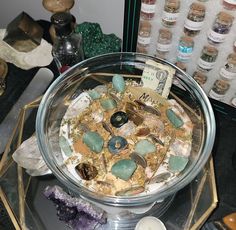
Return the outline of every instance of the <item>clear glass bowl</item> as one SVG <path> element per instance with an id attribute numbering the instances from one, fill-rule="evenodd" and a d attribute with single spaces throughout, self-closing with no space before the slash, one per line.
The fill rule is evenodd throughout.
<path id="1" fill-rule="evenodd" d="M 68 70 L 55 80 L 44 95 L 39 108 L 36 121 L 36 131 L 39 148 L 46 163 L 53 173 L 73 194 L 81 196 L 89 200 L 103 205 L 114 206 L 122 208 L 142 207 L 164 199 L 174 194 L 192 181 L 204 166 L 211 153 L 215 136 L 215 119 L 211 105 L 207 97 L 199 85 L 190 76 L 174 65 L 166 61 L 143 54 L 133 53 L 112 53 L 91 58 L 79 63 Z M 91 191 L 79 183 L 70 173 L 67 168 L 63 163 L 61 151 L 59 145 L 59 132 L 61 121 L 66 111 L 72 100 L 85 90 L 91 89 L 100 84 L 111 81 L 113 74 L 121 74 L 131 79 L 139 80 L 148 59 L 176 68 L 175 81 L 171 88 L 170 98 L 175 98 L 182 106 L 191 118 L 194 125 L 192 147 L 190 158 L 188 164 L 178 177 L 164 186 L 156 192 L 152 192 L 145 195 L 136 195 L 127 197 L 117 196 L 108 196 Z"/>

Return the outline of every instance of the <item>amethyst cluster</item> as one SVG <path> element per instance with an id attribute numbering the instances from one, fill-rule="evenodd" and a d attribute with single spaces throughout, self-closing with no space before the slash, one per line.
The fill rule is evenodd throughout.
<path id="1" fill-rule="evenodd" d="M 106 223 L 106 216 L 105 212 L 101 209 L 95 206 L 80 198 L 70 196 L 69 194 L 64 191 L 61 187 L 57 186 L 47 186 L 44 191 L 44 195 L 56 205 L 57 213 L 60 220 L 66 222 L 72 229 L 79 230 L 92 230 L 99 227 L 101 225 Z"/>

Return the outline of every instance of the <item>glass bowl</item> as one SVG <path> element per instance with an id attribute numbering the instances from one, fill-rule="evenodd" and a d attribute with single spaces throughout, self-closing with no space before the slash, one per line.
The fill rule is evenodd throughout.
<path id="1" fill-rule="evenodd" d="M 88 200 L 102 205 L 123 208 L 136 208 L 151 205 L 156 201 L 160 201 L 172 196 L 181 189 L 193 180 L 204 166 L 211 153 L 215 136 L 215 119 L 211 105 L 207 97 L 204 92 L 191 76 L 190 76 L 174 65 L 166 61 L 143 54 L 133 53 L 113 53 L 95 57 L 81 62 L 72 67 L 57 78 L 45 93 L 39 107 L 36 122 L 36 131 L 39 148 L 46 163 L 56 177 L 75 195 L 81 196 Z M 85 90 L 91 89 L 105 82 L 110 82 L 114 74 L 120 74 L 129 79 L 134 79 L 139 82 L 147 60 L 150 60 L 170 66 L 176 70 L 169 98 L 174 98 L 185 110 L 194 124 L 192 140 L 192 148 L 188 163 L 184 170 L 175 178 L 159 189 L 149 193 L 134 195 L 126 197 L 122 196 L 110 196 L 93 192 L 78 182 L 72 174 L 68 170 L 64 163 L 59 143 L 59 139 L 60 125 L 63 117 L 72 101 Z M 155 68 L 151 65 L 150 68 Z"/>

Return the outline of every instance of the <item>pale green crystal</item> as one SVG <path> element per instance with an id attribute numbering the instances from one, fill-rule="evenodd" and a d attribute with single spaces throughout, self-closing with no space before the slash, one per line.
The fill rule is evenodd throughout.
<path id="1" fill-rule="evenodd" d="M 118 161 L 112 166 L 111 171 L 113 175 L 121 179 L 126 181 L 129 180 L 132 175 L 136 169 L 137 167 L 136 163 L 132 160 L 128 159 L 123 159 Z"/>
<path id="2" fill-rule="evenodd" d="M 184 123 L 182 119 L 171 109 L 167 109 L 166 114 L 169 120 L 173 125 L 175 128 L 181 128 L 179 127 L 183 126 Z"/>
<path id="3" fill-rule="evenodd" d="M 171 155 L 169 159 L 169 167 L 170 171 L 175 173 L 177 172 L 181 172 L 186 166 L 188 162 L 188 158 L 187 157 L 179 156 Z"/>
<path id="4" fill-rule="evenodd" d="M 96 90 L 92 89 L 94 90 L 89 90 L 88 93 L 90 97 L 94 100 L 99 99 L 101 97 L 100 92 L 99 94 Z"/>
<path id="5" fill-rule="evenodd" d="M 125 81 L 123 77 L 124 76 L 122 76 L 118 74 L 117 74 L 113 76 L 112 81 L 113 88 L 118 92 L 123 93 L 125 90 Z"/>
<path id="6" fill-rule="evenodd" d="M 136 152 L 144 156 L 149 153 L 151 153 L 156 152 L 156 148 L 155 144 L 154 144 L 151 142 L 145 139 L 140 141 L 136 144 L 135 148 L 135 152 Z"/>
<path id="7" fill-rule="evenodd" d="M 102 107 L 103 107 L 104 110 L 109 110 L 113 109 L 117 107 L 117 104 L 115 100 L 110 98 L 106 99 L 101 100 L 101 102 L 100 102 Z"/>
<path id="8" fill-rule="evenodd" d="M 104 142 L 103 138 L 101 137 L 99 133 L 90 131 L 86 132 L 83 136 L 83 142 L 88 146 L 90 150 L 97 153 L 101 152 L 103 148 Z"/>
<path id="9" fill-rule="evenodd" d="M 70 145 L 67 139 L 63 136 L 59 136 L 59 145 L 62 150 L 66 156 L 71 156 L 72 154 L 72 150 Z"/>

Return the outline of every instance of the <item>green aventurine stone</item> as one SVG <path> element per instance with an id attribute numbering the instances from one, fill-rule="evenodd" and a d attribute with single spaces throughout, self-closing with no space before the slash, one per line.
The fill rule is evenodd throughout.
<path id="1" fill-rule="evenodd" d="M 89 90 L 88 93 L 90 97 L 94 100 L 98 99 L 102 96 L 95 90 Z"/>
<path id="2" fill-rule="evenodd" d="M 59 145 L 62 150 L 66 156 L 71 156 L 72 154 L 72 150 L 70 146 L 68 141 L 67 140 L 64 136 L 59 136 Z"/>
<path id="3" fill-rule="evenodd" d="M 123 93 L 125 90 L 125 81 L 123 77 L 124 76 L 122 76 L 118 74 L 117 74 L 113 76 L 112 80 L 113 88 L 118 92 Z"/>
<path id="4" fill-rule="evenodd" d="M 117 104 L 115 100 L 110 98 L 106 99 L 101 100 L 101 102 L 100 102 L 102 107 L 103 107 L 104 110 L 109 110 L 113 109 L 117 107 Z"/>
<path id="5" fill-rule="evenodd" d="M 113 175 L 121 179 L 126 181 L 130 179 L 130 178 L 136 169 L 137 167 L 136 163 L 132 160 L 128 159 L 122 159 L 117 162 L 112 166 L 111 171 Z"/>
<path id="6" fill-rule="evenodd" d="M 166 114 L 170 122 L 172 123 L 175 128 L 181 128 L 179 127 L 183 126 L 184 123 L 182 119 L 171 109 L 167 109 L 166 112 Z"/>
<path id="7" fill-rule="evenodd" d="M 169 159 L 169 167 L 170 171 L 175 173 L 177 172 L 181 172 L 186 166 L 188 162 L 188 158 L 187 157 L 179 156 L 171 155 Z"/>
<path id="8" fill-rule="evenodd" d="M 104 142 L 103 138 L 96 132 L 89 131 L 87 132 L 83 135 L 83 142 L 88 146 L 90 150 L 97 153 L 101 152 L 103 148 Z"/>
<path id="9" fill-rule="evenodd" d="M 135 147 L 135 152 L 136 152 L 142 155 L 143 156 L 147 155 L 145 154 L 156 152 L 156 148 L 155 144 L 154 144 L 147 140 L 142 140 L 138 142 Z"/>

